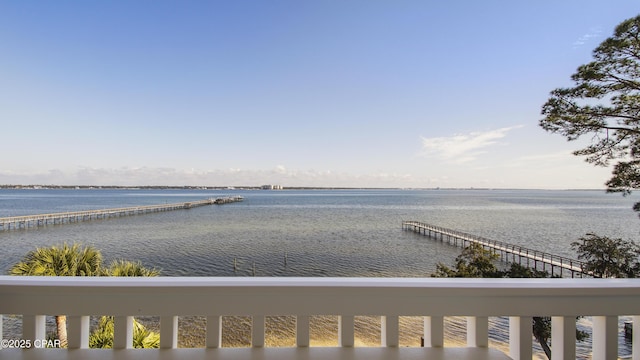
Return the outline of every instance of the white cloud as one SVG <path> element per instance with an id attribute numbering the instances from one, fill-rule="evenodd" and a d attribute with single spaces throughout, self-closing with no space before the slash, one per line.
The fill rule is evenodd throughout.
<path id="1" fill-rule="evenodd" d="M 508 132 L 515 129 L 523 126 L 514 126 L 481 132 L 473 132 L 466 134 L 461 134 L 448 137 L 436 137 L 430 138 L 422 137 L 423 156 L 438 158 L 448 162 L 459 163 L 463 163 L 473 161 L 480 155 L 485 152 L 485 149 L 497 143 L 499 139 L 504 138 Z"/>
<path id="2" fill-rule="evenodd" d="M 0 171 L 0 184 L 27 184 L 88 185 L 97 186 L 106 185 L 129 186 L 158 185 L 189 186 L 258 186 L 264 184 L 277 184 L 285 186 L 351 187 L 393 187 L 409 185 L 414 185 L 412 176 L 408 174 L 387 173 L 383 172 L 367 174 L 341 173 L 328 170 L 321 171 L 313 170 L 290 170 L 281 164 L 270 169 L 254 170 L 245 170 L 237 168 L 208 170 L 149 167 L 132 167 L 110 168 L 79 167 L 74 169 L 62 170 L 53 170 L 37 173 L 23 173 L 12 171 Z"/>
<path id="3" fill-rule="evenodd" d="M 287 171 L 286 167 L 282 165 L 279 165 L 273 170 L 277 173 L 282 174 L 286 174 L 287 172 Z"/>
<path id="4" fill-rule="evenodd" d="M 598 27 L 595 28 L 591 28 L 588 33 L 584 34 L 573 43 L 573 47 L 576 48 L 586 44 L 590 39 L 599 37 L 602 32 L 602 29 Z"/>

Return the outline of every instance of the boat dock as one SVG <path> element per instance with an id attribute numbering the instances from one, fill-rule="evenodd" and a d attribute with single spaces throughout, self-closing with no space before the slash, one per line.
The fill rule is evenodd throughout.
<path id="1" fill-rule="evenodd" d="M 546 271 L 550 269 L 550 274 L 562 277 L 570 274 L 572 278 L 577 276 L 581 277 L 586 276 L 592 276 L 585 270 L 585 263 L 582 261 L 523 247 L 462 232 L 416 221 L 403 221 L 402 226 L 404 230 L 412 231 L 423 235 L 438 240 L 457 246 L 465 247 L 472 243 L 478 244 L 489 250 L 495 254 L 499 254 L 502 261 L 516 263 L 534 269 Z"/>
<path id="2" fill-rule="evenodd" d="M 227 197 L 212 198 L 190 202 L 186 202 L 167 204 L 129 207 L 95 210 L 79 211 L 32 215 L 16 216 L 0 218 L 0 231 L 34 228 L 54 224 L 66 224 L 108 218 L 177 210 L 217 204 L 218 205 L 242 201 L 244 198 L 240 196 L 231 196 Z"/>

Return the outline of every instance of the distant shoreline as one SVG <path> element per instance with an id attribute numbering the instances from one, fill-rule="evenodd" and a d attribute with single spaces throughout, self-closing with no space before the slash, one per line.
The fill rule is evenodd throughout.
<path id="1" fill-rule="evenodd" d="M 181 186 L 163 185 L 122 186 L 118 185 L 58 185 L 50 184 L 46 185 L 34 184 L 23 185 L 25 184 L 0 184 L 0 189 L 10 189 L 17 190 L 22 189 L 29 190 L 52 189 L 96 189 L 135 190 L 230 190 L 258 190 L 271 191 L 294 190 L 436 190 L 467 190 L 471 191 L 478 190 L 494 190 L 498 191 L 511 190 L 533 190 L 556 191 L 606 191 L 605 188 L 598 189 L 594 188 L 574 189 L 555 189 L 533 188 L 511 188 L 471 187 L 463 188 L 449 187 L 414 188 L 396 187 L 328 187 L 300 186 L 283 186 L 282 189 L 266 190 L 259 186 L 195 186 L 185 185 Z"/>

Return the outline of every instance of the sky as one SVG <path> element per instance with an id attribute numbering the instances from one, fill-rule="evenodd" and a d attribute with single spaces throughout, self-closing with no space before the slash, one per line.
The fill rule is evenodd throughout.
<path id="1" fill-rule="evenodd" d="M 424 188 L 444 187 L 572 189 L 577 188 L 603 188 L 612 168 L 597 168 L 571 153 L 589 143 L 589 138 L 568 143 L 562 136 L 545 132 L 538 125 L 541 108 L 554 88 L 572 86 L 570 77 L 580 65 L 592 61 L 592 50 L 612 33 L 617 24 L 640 13 L 638 1 L 545 0 L 537 1 L 384 1 L 380 0 L 256 1 L 177 1 L 155 0 L 121 1 L 6 1 L 0 1 L 0 184 L 256 186 L 269 183 L 287 186 Z"/>

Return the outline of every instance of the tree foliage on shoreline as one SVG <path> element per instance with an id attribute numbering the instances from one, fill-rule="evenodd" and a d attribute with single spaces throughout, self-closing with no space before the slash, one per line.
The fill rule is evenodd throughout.
<path id="1" fill-rule="evenodd" d="M 511 263 L 509 267 L 505 270 L 500 270 L 495 263 L 500 256 L 486 249 L 481 245 L 472 242 L 470 245 L 463 249 L 462 253 L 455 259 L 455 263 L 453 269 L 442 263 L 437 264 L 436 272 L 431 277 L 468 278 L 547 278 L 552 276 L 547 272 L 529 268 L 516 263 Z M 539 343 L 549 360 L 550 359 L 552 350 L 549 344 L 551 336 L 551 317 L 534 316 L 532 319 L 532 331 L 535 338 Z M 586 340 L 587 334 L 581 331 L 576 331 L 576 338 L 579 340 Z"/>
<path id="2" fill-rule="evenodd" d="M 563 135 L 567 140 L 572 141 L 586 135 L 591 137 L 591 144 L 585 148 L 575 151 L 574 155 L 585 156 L 587 161 L 598 166 L 608 166 L 611 161 L 615 161 L 612 177 L 605 183 L 609 192 L 621 192 L 626 195 L 634 189 L 640 188 L 640 15 L 620 23 L 616 28 L 613 35 L 602 42 L 593 52 L 593 61 L 579 67 L 571 77 L 575 86 L 567 88 L 558 88 L 552 91 L 549 98 L 542 108 L 543 119 L 538 124 L 547 131 Z M 640 211 L 640 202 L 635 204 L 634 210 Z"/>
<path id="3" fill-rule="evenodd" d="M 160 270 L 154 268 L 150 269 L 143 266 L 139 261 L 135 262 L 123 260 L 116 260 L 107 268 L 103 268 L 101 252 L 92 246 L 82 247 L 78 244 L 69 245 L 65 243 L 61 245 L 54 245 L 50 247 L 39 247 L 27 253 L 22 260 L 15 264 L 9 271 L 9 275 L 22 276 L 156 276 L 160 275 Z M 62 347 L 66 347 L 68 342 L 67 336 L 66 315 L 55 315 L 57 335 Z M 148 330 L 138 323 L 138 334 L 144 339 L 143 333 L 152 338 L 155 333 L 148 334 Z M 142 344 L 153 344 L 152 340 L 140 342 Z"/>
<path id="4" fill-rule="evenodd" d="M 577 251 L 579 259 L 585 261 L 586 265 L 584 270 L 592 273 L 594 277 L 613 278 L 630 278 L 637 277 L 640 272 L 640 247 L 635 242 L 624 240 L 620 238 L 612 239 L 605 236 L 599 236 L 589 232 L 586 236 L 582 237 L 577 241 L 571 244 L 572 248 Z"/>
<path id="5" fill-rule="evenodd" d="M 107 269 L 104 269 L 101 275 L 103 276 L 126 277 L 154 277 L 160 275 L 160 270 L 155 268 L 148 268 L 144 266 L 140 261 L 131 261 L 119 259 L 120 260 L 114 260 Z"/>
<path id="6" fill-rule="evenodd" d="M 12 267 L 9 271 L 10 275 L 23 276 L 96 276 L 100 275 L 102 260 L 102 256 L 100 251 L 91 246 L 81 248 L 79 244 L 68 245 L 66 243 L 59 246 L 55 245 L 47 248 L 37 248 L 27 253 L 23 259 Z M 57 335 L 62 347 L 66 347 L 68 342 L 66 320 L 66 315 L 55 315 Z"/>
<path id="7" fill-rule="evenodd" d="M 431 276 L 434 277 L 476 278 L 481 277 L 491 278 L 503 277 L 501 273 L 495 265 L 495 260 L 497 260 L 498 256 L 485 249 L 480 245 L 472 242 L 469 246 L 465 247 L 460 255 L 456 257 L 454 267 L 451 268 L 444 264 L 440 263 L 436 264 L 436 272 Z"/>
<path id="8" fill-rule="evenodd" d="M 79 244 L 69 245 L 65 244 L 48 247 L 37 248 L 27 253 L 24 258 L 10 269 L 10 275 L 37 276 L 96 276 L 100 274 L 102 263 L 102 256 L 99 250 L 91 246 L 81 248 Z"/>

